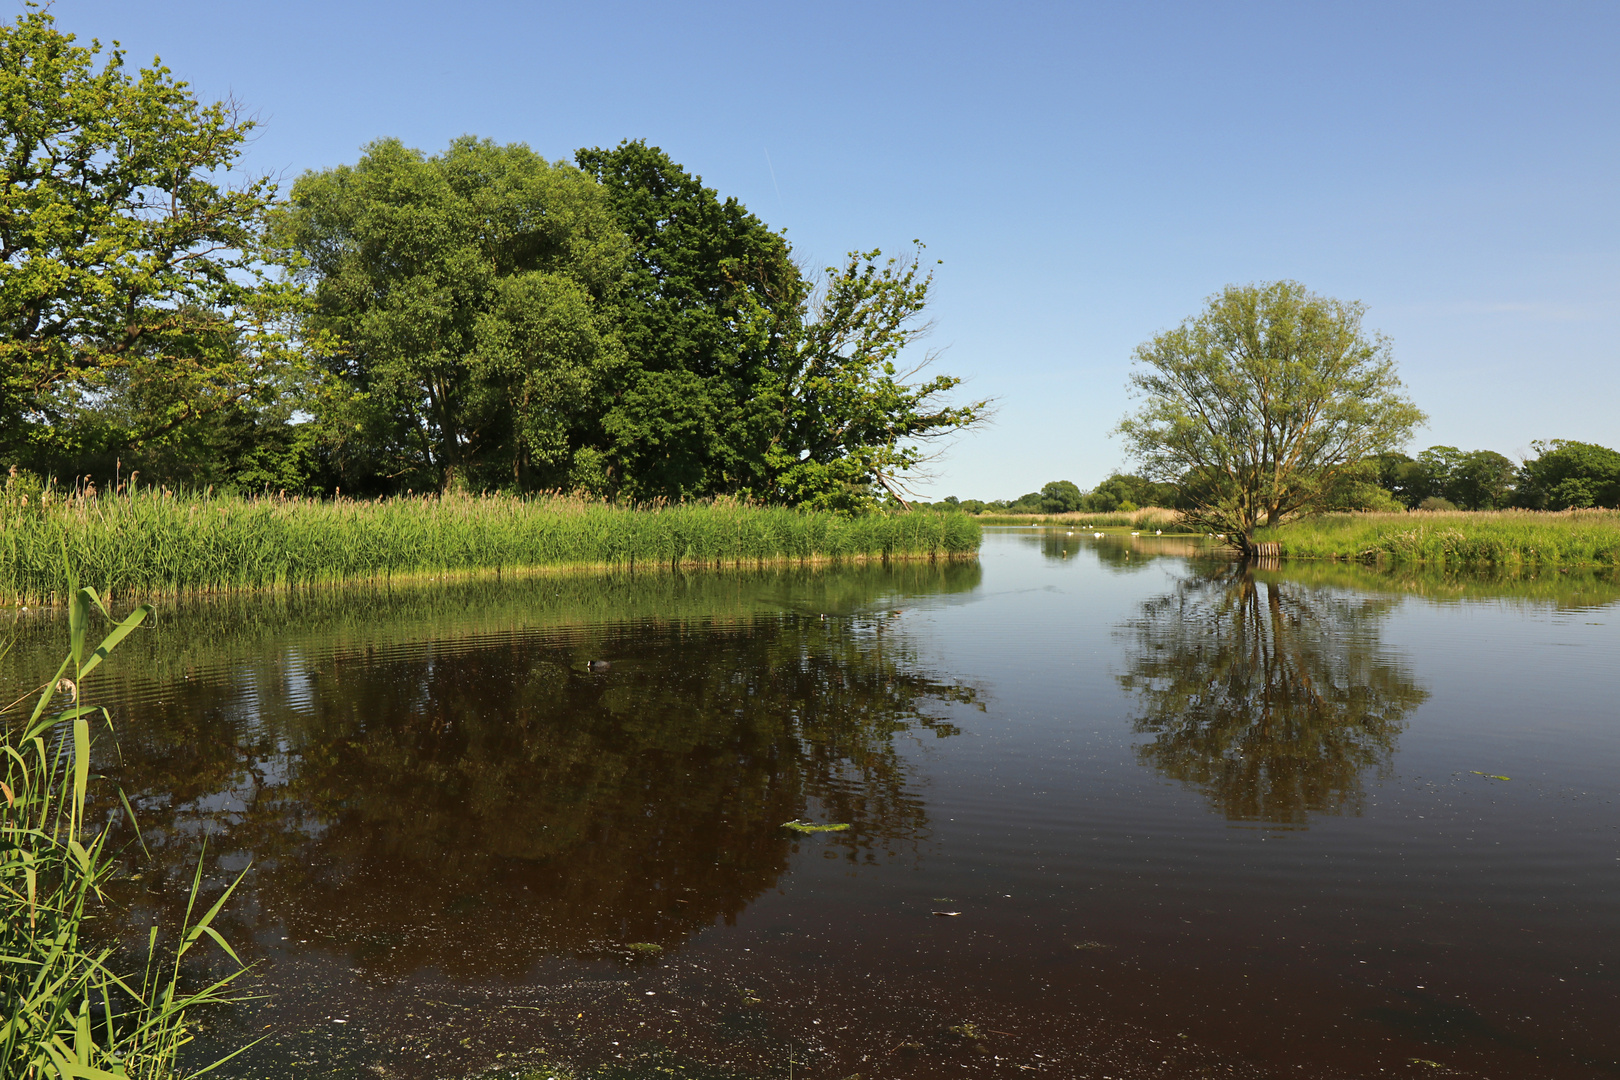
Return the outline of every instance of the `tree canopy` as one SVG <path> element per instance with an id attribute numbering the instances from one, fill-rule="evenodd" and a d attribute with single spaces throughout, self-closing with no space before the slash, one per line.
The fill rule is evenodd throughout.
<path id="1" fill-rule="evenodd" d="M 1523 465 L 1520 475 L 1520 496 L 1522 505 L 1535 509 L 1557 509 L 1620 506 L 1620 452 L 1594 444 L 1570 440 L 1556 439 L 1549 442 L 1538 441 L 1532 444 L 1538 456 Z"/>
<path id="2" fill-rule="evenodd" d="M 1365 458 L 1401 446 L 1425 416 L 1403 395 L 1388 340 L 1362 331 L 1363 306 L 1316 295 L 1295 281 L 1229 287 L 1210 299 L 1203 313 L 1137 347 L 1132 384 L 1143 404 L 1117 428 L 1151 479 L 1177 484 L 1189 508 L 1183 512 L 1193 527 L 1228 536 L 1233 544 L 1248 551 L 1255 528 L 1326 504 L 1342 474 Z"/>
<path id="3" fill-rule="evenodd" d="M 254 124 L 230 102 L 203 104 L 159 62 L 131 74 L 116 43 L 98 66 L 99 41 L 85 46 L 58 30 L 49 11 L 32 7 L 0 30 L 0 455 L 43 469 L 102 464 L 110 471 L 115 456 L 183 438 L 204 420 L 224 412 L 274 406 L 290 386 L 286 318 L 297 298 L 268 275 L 262 257 L 262 226 L 276 189 L 267 176 L 232 176 Z"/>
<path id="4" fill-rule="evenodd" d="M 548 162 L 528 148 L 465 138 L 433 157 L 390 139 L 371 144 L 358 164 L 304 175 L 275 219 L 274 239 L 297 264 L 314 306 L 307 325 L 333 346 L 323 355 L 330 380 L 319 410 L 328 467 L 352 490 L 398 487 L 563 488 L 634 500 L 734 495 L 853 511 L 871 508 L 923 459 L 926 441 L 979 422 L 988 403 L 947 401 L 959 378 L 922 376 L 907 347 L 927 330 L 921 319 L 932 281 L 918 257 L 885 260 L 878 250 L 853 254 L 818 287 L 794 261 L 788 242 L 733 199 L 723 199 L 659 149 L 640 142 L 578 151 L 575 165 Z"/>
<path id="5" fill-rule="evenodd" d="M 625 362 L 623 346 L 607 306 L 619 286 L 630 252 L 599 185 L 573 166 L 550 163 L 527 148 L 464 137 L 434 157 L 387 139 L 369 145 L 358 164 L 303 175 L 276 223 L 277 242 L 304 262 L 315 305 L 311 323 L 336 343 L 326 362 L 341 390 L 324 415 L 339 474 L 353 489 L 392 480 L 419 488 L 471 486 L 592 487 L 600 469 L 589 448 L 602 439 L 600 402 Z"/>

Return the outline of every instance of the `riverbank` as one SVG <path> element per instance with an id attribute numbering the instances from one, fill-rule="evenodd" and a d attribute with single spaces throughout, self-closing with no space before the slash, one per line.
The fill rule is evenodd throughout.
<path id="1" fill-rule="evenodd" d="M 1050 514 L 1010 514 L 987 512 L 974 516 L 974 520 L 984 525 L 1042 525 L 1099 528 L 1161 529 L 1170 532 L 1181 516 L 1175 510 L 1153 507 L 1147 507 L 1132 511 L 1098 512 L 1077 512 Z"/>
<path id="2" fill-rule="evenodd" d="M 1620 510 L 1572 510 L 1559 512 L 1532 511 L 1367 513 L 1326 514 L 1255 532 L 1256 542 L 1276 541 L 1283 558 L 1450 565 L 1620 566 Z"/>
<path id="3" fill-rule="evenodd" d="M 635 508 L 566 497 L 426 496 L 372 501 L 186 496 L 144 491 L 131 495 L 67 499 L 47 507 L 11 504 L 0 509 L 0 599 L 15 603 L 51 603 L 64 593 L 63 550 L 82 580 L 96 582 L 123 597 L 138 599 L 224 591 L 293 588 L 355 582 L 589 569 L 760 566 L 846 561 L 972 557 L 979 547 L 980 526 L 966 515 L 921 513 L 855 517 L 719 501 Z"/>

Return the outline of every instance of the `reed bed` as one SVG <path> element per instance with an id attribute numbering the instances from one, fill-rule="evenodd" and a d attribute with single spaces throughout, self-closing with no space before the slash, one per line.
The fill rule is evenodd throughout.
<path id="1" fill-rule="evenodd" d="M 724 501 L 642 507 L 615 506 L 574 497 L 422 496 L 372 501 L 192 496 L 146 490 L 108 496 L 79 495 L 44 504 L 11 500 L 0 503 L 0 595 L 15 603 L 51 603 L 63 596 L 63 553 L 84 577 L 101 581 L 120 596 L 155 597 L 234 590 L 296 588 L 323 584 L 561 569 L 705 567 L 972 556 L 980 543 L 979 525 L 963 514 L 918 513 L 849 517 Z"/>
<path id="2" fill-rule="evenodd" d="M 1620 566 L 1620 510 L 1571 510 L 1558 512 L 1531 511 L 1368 513 L 1328 514 L 1257 531 L 1255 539 L 1277 541 L 1283 557 L 1442 565 L 1487 565 Z"/>
<path id="3" fill-rule="evenodd" d="M 1083 511 L 1054 514 L 1010 514 L 987 512 L 974 517 L 979 523 L 989 525 L 1049 525 L 1078 526 L 1096 528 L 1124 528 L 1141 529 L 1145 527 L 1168 530 L 1176 526 L 1180 519 L 1179 511 L 1155 507 L 1146 507 L 1134 511 L 1094 512 Z"/>
<path id="4" fill-rule="evenodd" d="M 120 854 L 108 843 L 121 819 L 96 813 L 96 802 L 107 802 L 106 782 L 91 773 L 92 728 L 111 725 L 107 712 L 88 703 L 88 676 L 152 611 L 144 605 L 117 625 L 92 651 L 86 631 L 93 609 L 109 614 L 95 590 L 67 583 L 69 652 L 54 675 L 28 695 L 0 708 L 0 1076 L 22 1080 L 69 1080 L 122 1077 L 131 1080 L 184 1080 L 209 1070 L 182 1069 L 178 1060 L 192 1037 L 188 1014 L 242 1000 L 230 988 L 246 968 L 212 924 L 246 873 L 240 874 L 209 907 L 203 901 L 202 862 L 196 864 L 182 922 L 165 936 L 154 923 L 143 942 L 120 947 L 91 932 L 115 909 L 107 892 L 120 875 Z M 187 954 L 211 939 L 234 964 L 221 978 L 190 978 Z M 134 812 L 120 791 L 120 801 L 131 826 Z M 141 846 L 138 831 L 126 854 Z"/>

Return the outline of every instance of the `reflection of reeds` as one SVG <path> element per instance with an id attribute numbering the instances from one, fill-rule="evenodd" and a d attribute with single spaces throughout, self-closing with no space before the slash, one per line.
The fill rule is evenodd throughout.
<path id="1" fill-rule="evenodd" d="M 1531 564 L 1452 566 L 1405 562 L 1376 565 L 1338 561 L 1284 561 L 1278 571 L 1263 576 L 1315 588 L 1330 588 L 1370 593 L 1405 593 L 1440 602 L 1495 601 L 1505 600 L 1574 609 L 1600 607 L 1620 601 L 1620 572 L 1611 567 L 1549 568 Z"/>
<path id="2" fill-rule="evenodd" d="M 1444 564 L 1533 565 L 1620 565 L 1620 510 L 1571 510 L 1559 512 L 1510 511 L 1466 512 L 1358 513 L 1322 515 L 1256 533 L 1256 539 L 1277 540 L 1285 557 Z"/>
<path id="3" fill-rule="evenodd" d="M 62 547 L 81 572 L 123 592 L 154 595 L 302 586 L 340 581 L 364 581 L 577 567 L 745 566 L 847 560 L 971 556 L 979 545 L 979 526 L 965 515 L 922 513 L 848 517 L 726 501 L 630 508 L 559 495 L 536 498 L 423 496 L 373 501 L 189 496 L 146 490 L 133 494 L 70 497 L 46 506 L 0 504 L 0 595 L 26 602 L 60 597 Z"/>

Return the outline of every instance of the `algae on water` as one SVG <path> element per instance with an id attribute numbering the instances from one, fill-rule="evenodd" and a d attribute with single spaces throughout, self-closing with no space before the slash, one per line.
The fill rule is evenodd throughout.
<path id="1" fill-rule="evenodd" d="M 844 831 L 852 827 L 849 823 L 838 823 L 820 824 L 799 820 L 784 822 L 781 827 L 800 834 L 807 834 Z"/>

